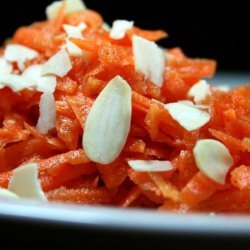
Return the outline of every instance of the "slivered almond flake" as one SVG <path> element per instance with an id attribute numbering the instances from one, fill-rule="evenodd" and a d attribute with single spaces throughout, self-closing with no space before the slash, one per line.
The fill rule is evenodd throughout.
<path id="1" fill-rule="evenodd" d="M 149 160 L 132 160 L 128 161 L 129 166 L 134 170 L 138 172 L 162 172 L 171 171 L 173 168 L 173 166 L 171 162 L 167 161 Z"/>
<path id="2" fill-rule="evenodd" d="M 9 74 L 11 74 L 13 69 L 12 63 L 11 65 L 6 59 L 2 57 L 1 59 L 0 57 L 0 75 Z"/>
<path id="3" fill-rule="evenodd" d="M 53 75 L 61 77 L 61 78 L 67 75 L 67 74 L 72 68 L 72 66 L 70 58 L 68 54 L 65 49 L 62 49 L 53 56 L 45 63 L 43 68 L 42 71 L 42 75 L 44 76 L 49 75 Z"/>
<path id="4" fill-rule="evenodd" d="M 54 97 L 52 93 L 44 93 L 41 97 L 39 107 L 40 111 L 40 115 L 38 120 L 37 127 L 38 131 L 43 134 L 47 134 L 51 129 L 55 128 L 56 124 L 56 106 Z"/>
<path id="5" fill-rule="evenodd" d="M 141 37 L 134 35 L 133 38 L 133 50 L 135 66 L 136 70 L 144 74 L 146 78 L 147 78 L 155 84 L 160 87 L 163 85 L 164 78 L 165 62 L 165 58 L 164 51 L 155 43 L 147 40 Z"/>
<path id="6" fill-rule="evenodd" d="M 35 87 L 37 91 L 54 93 L 55 90 L 57 82 L 55 76 L 42 76 L 42 73 L 43 65 L 32 65 L 23 72 L 23 76 L 27 77 L 28 78 L 36 83 L 36 87 Z"/>
<path id="7" fill-rule="evenodd" d="M 25 68 L 25 61 L 27 60 L 31 60 L 35 58 L 39 55 L 37 51 L 21 45 L 11 44 L 9 46 L 8 44 L 4 52 L 4 58 L 9 62 L 17 62 L 18 66 L 18 67 L 22 72 Z"/>
<path id="8" fill-rule="evenodd" d="M 120 154 L 125 145 L 130 128 L 132 111 L 132 92 L 130 87 L 126 81 L 119 76 L 117 76 L 113 79 L 112 79 L 98 97 L 95 102 L 87 118 L 83 139 L 83 147 L 88 157 L 93 161 L 102 164 L 108 164 L 114 161 Z"/>
<path id="9" fill-rule="evenodd" d="M 36 84 L 33 80 L 21 75 L 9 74 L 5 75 L 0 75 L 0 89 L 7 87 L 11 88 L 14 92 L 18 92 L 25 89 L 35 89 L 36 85 Z"/>
<path id="10" fill-rule="evenodd" d="M 82 11 L 86 9 L 86 7 L 83 1 L 81 0 L 65 0 L 66 4 L 65 14 L 67 14 L 78 11 Z M 55 1 L 46 8 L 46 13 L 47 19 L 51 20 L 55 19 L 61 6 L 63 1 Z"/>
<path id="11" fill-rule="evenodd" d="M 47 199 L 41 187 L 40 183 L 38 179 L 38 168 L 37 164 L 33 163 L 21 166 L 13 171 L 13 175 L 10 180 L 8 189 L 18 195 L 19 197 L 29 199 L 37 200 L 42 201 L 46 201 Z"/>
<path id="12" fill-rule="evenodd" d="M 9 200 L 18 199 L 19 197 L 14 193 L 6 189 L 1 189 L 0 187 L 0 200 Z"/>
<path id="13" fill-rule="evenodd" d="M 110 31 L 110 38 L 117 40 L 124 38 L 127 31 L 131 29 L 133 27 L 134 23 L 133 21 L 121 20 L 116 20 L 115 22 L 114 20 L 112 27 Z"/>
<path id="14" fill-rule="evenodd" d="M 199 81 L 199 82 L 192 86 L 188 93 L 188 97 L 190 97 L 194 98 L 194 102 L 198 104 L 201 103 L 206 100 L 206 98 L 210 96 L 211 94 L 210 85 L 204 80 Z"/>
<path id="15" fill-rule="evenodd" d="M 180 125 L 188 131 L 191 131 L 196 130 L 200 128 L 210 121 L 210 115 L 206 112 L 199 109 L 194 106 L 188 105 L 184 103 L 176 102 L 177 103 L 172 103 L 165 105 L 165 108 L 169 113 L 173 119 L 177 121 Z"/>
<path id="16" fill-rule="evenodd" d="M 83 39 L 83 36 L 82 31 L 87 28 L 87 25 L 85 23 L 81 23 L 77 26 L 74 26 L 65 24 L 63 25 L 63 29 L 64 29 L 66 33 L 69 38 L 74 38 Z"/>
<path id="17" fill-rule="evenodd" d="M 233 159 L 225 145 L 218 141 L 210 139 L 206 139 L 198 141 L 193 150 L 196 164 L 199 169 L 207 176 L 216 182 L 223 185 L 225 182 L 226 176 L 230 168 L 233 164 Z"/>

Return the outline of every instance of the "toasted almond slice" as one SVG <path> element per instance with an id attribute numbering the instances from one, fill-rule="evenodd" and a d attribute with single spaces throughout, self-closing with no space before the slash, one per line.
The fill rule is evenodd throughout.
<path id="1" fill-rule="evenodd" d="M 42 73 L 43 65 L 33 65 L 29 67 L 23 72 L 23 76 L 24 76 L 30 79 L 36 83 L 36 89 L 37 91 L 54 93 L 56 86 L 57 83 L 56 78 L 55 76 L 42 76 Z"/>
<path id="2" fill-rule="evenodd" d="M 17 62 L 18 66 L 18 67 L 22 72 L 25 68 L 25 66 L 24 64 L 26 60 L 31 60 L 35 58 L 39 55 L 37 51 L 34 50 L 24 46 L 15 44 L 10 44 L 9 46 L 8 44 L 4 52 L 4 58 L 9 62 Z"/>
<path id="3" fill-rule="evenodd" d="M 53 75 L 61 77 L 61 78 L 67 75 L 67 74 L 72 68 L 72 66 L 70 58 L 68 54 L 65 49 L 62 49 L 48 60 L 44 65 L 43 69 L 42 70 L 42 75 L 44 76 L 49 75 Z"/>
<path id="4" fill-rule="evenodd" d="M 73 12 L 85 10 L 87 8 L 82 0 L 65 0 L 66 4 L 65 14 L 69 14 Z M 59 10 L 61 6 L 63 1 L 55 1 L 46 8 L 46 13 L 47 19 L 52 20 L 56 18 Z"/>
<path id="5" fill-rule="evenodd" d="M 28 78 L 24 76 L 18 75 L 11 74 L 7 75 L 0 75 L 0 89 L 6 87 L 7 87 L 11 88 L 14 92 L 18 92 L 25 89 L 33 89 L 36 87 L 36 83 L 31 79 Z"/>
<path id="6" fill-rule="evenodd" d="M 165 105 L 165 108 L 169 113 L 173 119 L 177 121 L 180 125 L 188 131 L 192 131 L 200 128 L 210 121 L 210 115 L 206 112 L 199 109 L 194 106 L 188 105 L 184 103 L 176 102 L 178 103 L 172 103 Z"/>
<path id="7" fill-rule="evenodd" d="M 51 129 L 55 128 L 56 124 L 56 106 L 54 97 L 52 93 L 44 93 L 41 97 L 39 106 L 40 110 L 40 115 L 38 120 L 37 127 L 38 131 L 43 134 L 47 134 Z"/>
<path id="8" fill-rule="evenodd" d="M 229 151 L 225 146 L 225 145 L 218 141 L 210 139 L 205 139 L 197 142 L 197 143 L 193 150 L 196 164 L 197 166 L 203 173 L 216 182 L 220 184 L 225 184 L 225 182 L 226 176 L 229 171 L 230 168 L 233 164 L 233 159 Z"/>
<path id="9" fill-rule="evenodd" d="M 5 58 L 1 57 L 0 60 L 0 75 L 9 74 L 11 74 L 13 69 L 12 63 L 11 65 Z"/>
<path id="10" fill-rule="evenodd" d="M 163 50 L 155 43 L 147 40 L 141 37 L 134 35 L 133 38 L 133 50 L 135 65 L 136 70 L 144 74 L 146 78 L 150 80 L 155 84 L 160 87 L 163 85 L 164 78 L 165 62 L 165 56 Z"/>
<path id="11" fill-rule="evenodd" d="M 203 102 L 207 97 L 211 95 L 210 85 L 204 80 L 199 81 L 199 82 L 192 86 L 188 93 L 188 97 L 192 97 L 194 98 L 194 102 L 198 104 Z"/>
<path id="12" fill-rule="evenodd" d="M 83 147 L 88 157 L 93 161 L 102 164 L 108 164 L 114 161 L 120 154 L 125 145 L 130 128 L 132 111 L 132 92 L 130 87 L 126 81 L 119 76 L 117 76 L 108 83 L 108 84 L 98 97 L 95 102 L 87 118 L 83 139 Z"/>
<path id="13" fill-rule="evenodd" d="M 149 160 L 132 160 L 128 161 L 129 166 L 134 170 L 138 172 L 162 172 L 171 171 L 173 168 L 173 166 L 171 162 L 167 161 Z"/>
<path id="14" fill-rule="evenodd" d="M 10 180 L 8 189 L 16 194 L 21 198 L 31 199 L 36 200 L 42 201 L 46 201 L 47 199 L 41 187 L 40 183 L 38 179 L 38 173 L 37 164 L 34 163 L 21 166 L 13 171 L 13 175 Z"/>
<path id="15" fill-rule="evenodd" d="M 1 189 L 0 187 L 0 200 L 9 200 L 18 199 L 19 197 L 14 193 L 6 189 Z"/>
<path id="16" fill-rule="evenodd" d="M 117 40 L 124 38 L 127 31 L 131 29 L 133 27 L 134 23 L 133 21 L 121 20 L 117 20 L 113 22 L 113 25 L 110 32 L 110 38 Z"/>
<path id="17" fill-rule="evenodd" d="M 83 36 L 82 31 L 87 28 L 87 25 L 85 23 L 81 23 L 77 26 L 75 26 L 64 24 L 63 27 L 64 29 L 67 34 L 67 35 L 70 39 L 71 37 L 74 38 L 83 39 Z"/>

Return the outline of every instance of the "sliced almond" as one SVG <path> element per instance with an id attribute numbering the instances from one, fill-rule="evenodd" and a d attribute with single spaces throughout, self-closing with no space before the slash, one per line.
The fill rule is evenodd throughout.
<path id="1" fill-rule="evenodd" d="M 56 105 L 54 97 L 52 93 L 44 93 L 41 97 L 39 107 L 40 111 L 40 115 L 38 120 L 37 127 L 38 131 L 43 134 L 47 134 L 51 129 L 55 128 L 56 124 Z"/>
<path id="2" fill-rule="evenodd" d="M 5 58 L 1 57 L 0 60 L 0 75 L 9 74 L 11 74 L 13 69 L 12 63 L 11 65 Z"/>
<path id="3" fill-rule="evenodd" d="M 146 78 L 150 80 L 155 84 L 160 87 L 163 85 L 164 78 L 165 62 L 165 55 L 163 49 L 162 49 L 155 43 L 147 40 L 141 37 L 134 35 L 133 38 L 133 52 L 136 70 L 144 74 Z"/>
<path id="4" fill-rule="evenodd" d="M 18 168 L 13 171 L 13 175 L 10 180 L 8 189 L 18 195 L 19 197 L 29 199 L 44 201 L 48 200 L 47 199 L 41 187 L 40 183 L 38 179 L 38 169 L 37 164 L 34 163 L 30 164 L 24 165 Z"/>
<path id="5" fill-rule="evenodd" d="M 134 170 L 138 172 L 164 172 L 173 170 L 173 166 L 171 162 L 167 161 L 149 160 L 131 160 L 129 161 L 128 162 L 129 166 Z"/>
<path id="6" fill-rule="evenodd" d="M 87 25 L 85 23 L 81 23 L 77 26 L 67 25 L 68 24 L 63 25 L 63 27 L 69 38 L 74 38 L 83 39 L 83 36 L 82 31 L 87 28 Z"/>
<path id="7" fill-rule="evenodd" d="M 35 58 L 39 55 L 37 51 L 34 50 L 24 46 L 15 44 L 10 44 L 9 46 L 8 44 L 4 52 L 4 58 L 9 62 L 17 62 L 18 66 L 18 67 L 22 72 L 25 68 L 25 61 L 27 60 L 31 60 Z"/>
<path id="8" fill-rule="evenodd" d="M 9 200 L 18 199 L 19 197 L 14 193 L 6 189 L 1 189 L 0 187 L 0 200 Z"/>
<path id="9" fill-rule="evenodd" d="M 188 93 L 188 97 L 190 97 L 194 98 L 194 102 L 197 104 L 201 103 L 206 100 L 206 98 L 210 96 L 211 94 L 210 85 L 204 80 L 199 81 L 199 82 L 192 86 Z"/>
<path id="10" fill-rule="evenodd" d="M 33 80 L 21 75 L 8 74 L 6 75 L 0 75 L 0 89 L 6 87 L 7 87 L 11 88 L 14 92 L 18 92 L 25 89 L 35 89 L 36 85 L 36 84 Z"/>
<path id="11" fill-rule="evenodd" d="M 72 68 L 71 60 L 66 50 L 64 49 L 62 49 L 53 56 L 45 63 L 43 68 L 42 70 L 42 74 L 43 76 L 52 75 L 58 76 L 62 78 L 63 77 L 67 75 L 67 74 Z"/>
<path id="12" fill-rule="evenodd" d="M 225 145 L 218 141 L 210 139 L 205 139 L 197 142 L 197 143 L 193 150 L 196 164 L 199 169 L 207 176 L 216 182 L 220 184 L 225 184 L 225 182 L 226 176 L 229 171 L 230 168 L 233 164 L 233 159 L 229 151 L 226 147 Z"/>
<path id="13" fill-rule="evenodd" d="M 113 22 L 113 25 L 110 32 L 110 38 L 117 40 L 121 39 L 125 37 L 127 31 L 131 29 L 133 27 L 134 23 L 133 21 L 121 20 L 117 20 Z"/>
<path id="14" fill-rule="evenodd" d="M 191 131 L 199 129 L 207 123 L 208 123 L 211 117 L 210 116 L 207 112 L 201 110 L 194 106 L 185 103 L 175 102 L 177 103 L 172 103 L 165 105 L 165 108 L 169 113 L 173 119 L 177 121 L 180 125 L 188 131 Z"/>
<path id="15" fill-rule="evenodd" d="M 23 72 L 23 76 L 30 79 L 36 83 L 36 87 L 35 87 L 37 91 L 54 93 L 54 92 L 56 88 L 57 81 L 55 76 L 42 76 L 42 73 L 43 65 L 33 65 L 29 67 Z"/>
<path id="16" fill-rule="evenodd" d="M 93 161 L 102 164 L 108 164 L 114 161 L 120 154 L 125 145 L 130 128 L 132 111 L 132 92 L 130 87 L 126 81 L 119 76 L 117 76 L 108 83 L 108 84 L 98 97 L 95 102 L 87 118 L 83 139 L 83 147 L 88 157 Z"/>
<path id="17" fill-rule="evenodd" d="M 66 5 L 65 14 L 69 14 L 73 12 L 85 10 L 87 8 L 82 0 L 65 0 Z M 52 20 L 56 18 L 60 9 L 62 5 L 63 1 L 55 1 L 46 8 L 46 13 L 47 19 Z"/>

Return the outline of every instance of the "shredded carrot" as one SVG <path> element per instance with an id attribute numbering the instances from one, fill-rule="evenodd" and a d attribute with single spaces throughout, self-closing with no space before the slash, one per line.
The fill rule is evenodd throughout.
<path id="1" fill-rule="evenodd" d="M 57 201 L 69 203 L 88 204 L 107 204 L 109 203 L 111 198 L 110 197 L 107 191 L 103 188 L 91 189 L 87 188 L 69 189 L 68 189 L 64 187 L 60 187 L 60 188 L 48 192 L 48 197 L 50 201 Z"/>
<path id="2" fill-rule="evenodd" d="M 56 19 L 52 21 L 52 30 L 53 28 L 55 33 L 56 32 L 60 30 L 63 24 L 65 14 L 66 2 L 62 2 L 62 4 L 60 8 L 59 9 Z"/>
<path id="3" fill-rule="evenodd" d="M 90 43 L 87 41 L 80 39 L 74 38 L 69 39 L 76 45 L 83 50 L 86 50 L 93 53 L 97 53 L 98 49 L 97 45 L 94 43 Z"/>
<path id="4" fill-rule="evenodd" d="M 128 36 L 131 38 L 135 35 L 145 38 L 148 40 L 153 41 L 157 41 L 161 39 L 165 38 L 169 35 L 166 32 L 161 30 L 153 31 L 139 29 L 138 27 L 134 27 L 128 32 Z"/>
<path id="5" fill-rule="evenodd" d="M 136 186 L 134 187 L 127 193 L 126 192 L 126 196 L 121 200 L 119 205 L 122 207 L 126 208 L 127 207 L 131 206 L 132 203 L 140 196 L 141 192 L 141 190 Z"/>
<path id="6" fill-rule="evenodd" d="M 14 169 L 26 163 L 37 163 L 41 186 L 49 201 L 85 204 L 112 205 L 123 207 L 132 207 L 157 208 L 161 210 L 178 212 L 189 211 L 239 212 L 250 213 L 249 199 L 250 179 L 250 84 L 225 92 L 212 87 L 210 96 L 200 104 L 208 106 L 211 119 L 206 125 L 193 131 L 187 131 L 166 109 L 165 104 L 184 100 L 195 101 L 187 95 L 192 86 L 203 78 L 213 77 L 217 63 L 213 60 L 188 58 L 179 47 L 163 51 L 166 55 L 162 86 L 154 83 L 150 77 L 144 75 L 136 66 L 133 45 L 133 36 L 139 36 L 152 42 L 168 37 L 166 32 L 160 30 L 151 31 L 133 27 L 119 40 L 111 39 L 101 16 L 94 11 L 86 10 L 66 14 L 64 1 L 55 19 L 36 23 L 30 26 L 19 28 L 7 44 L 19 44 L 37 51 L 39 55 L 34 59 L 24 61 L 25 68 L 37 64 L 43 64 L 60 50 L 65 48 L 67 40 L 84 52 L 82 54 L 71 56 L 72 69 L 63 77 L 56 77 L 57 84 L 54 94 L 56 110 L 55 128 L 43 135 L 36 126 L 39 116 L 39 102 L 41 93 L 33 89 L 25 89 L 17 93 L 6 87 L 0 89 L 0 118 L 2 125 L 0 129 L 0 188 L 7 188 Z M 96 100 L 107 84 L 119 74 L 132 88 L 132 118 L 129 134 L 122 152 L 112 163 L 104 165 L 92 161 L 83 148 L 82 139 L 84 135 L 87 118 Z M 228 171 L 224 184 L 218 184 L 197 167 L 193 151 L 197 141 L 203 139 L 213 139 L 223 143 L 232 157 L 234 162 Z M 129 160 L 167 161 L 173 166 L 172 170 L 157 173 L 135 171 L 128 164 Z M 76 26 L 84 22 L 87 28 L 82 31 L 83 38 L 68 37 L 62 26 L 66 24 Z M 12 64 L 16 74 L 21 73 L 16 62 Z"/>

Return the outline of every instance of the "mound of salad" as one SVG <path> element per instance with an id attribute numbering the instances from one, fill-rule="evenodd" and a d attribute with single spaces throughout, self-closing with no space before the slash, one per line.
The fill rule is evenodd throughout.
<path id="1" fill-rule="evenodd" d="M 0 50 L 0 117 L 1 121 L 0 136 L 0 200 L 10 200 L 27 199 L 40 201 L 103 205 L 120 207 L 151 208 L 167 211 L 184 212 L 192 211 L 250 213 L 250 85 L 245 85 L 231 90 L 215 88 L 209 85 L 205 79 L 213 76 L 216 68 L 216 62 L 212 60 L 188 58 L 180 48 L 164 49 L 157 45 L 157 41 L 167 37 L 167 33 L 161 30 L 151 31 L 138 28 L 133 21 L 116 20 L 110 28 L 98 13 L 88 9 L 81 0 L 67 0 L 52 3 L 46 10 L 47 20 L 19 28 L 11 39 L 7 40 Z"/>

